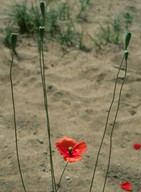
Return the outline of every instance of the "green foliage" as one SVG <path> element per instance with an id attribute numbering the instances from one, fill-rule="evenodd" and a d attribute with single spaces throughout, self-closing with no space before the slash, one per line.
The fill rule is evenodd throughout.
<path id="1" fill-rule="evenodd" d="M 81 17 L 81 14 L 85 11 L 88 6 L 89 4 L 90 6 L 90 1 L 92 0 L 80 0 L 80 10 L 78 16 L 79 17 Z"/>
<path id="2" fill-rule="evenodd" d="M 76 17 L 75 19 L 72 10 L 74 3 L 68 3 L 68 1 L 59 3 L 55 1 L 46 0 L 46 4 L 47 8 L 44 14 L 44 19 L 43 19 L 41 11 L 40 6 L 36 7 L 33 3 L 31 7 L 27 2 L 28 1 L 24 1 L 21 3 L 14 3 L 10 14 L 9 23 L 13 23 L 10 25 L 8 24 L 5 29 L 6 33 L 5 34 L 5 43 L 8 47 L 9 42 L 9 34 L 11 34 L 13 26 L 17 28 L 17 32 L 20 34 L 29 34 L 33 35 L 37 33 L 39 31 L 39 27 L 41 26 L 45 26 L 46 34 L 47 34 L 47 38 L 50 39 L 57 41 L 61 44 L 68 46 L 73 46 L 82 49 L 85 47 L 83 42 L 83 34 L 80 29 L 79 31 L 75 29 Z M 82 0 L 80 4 L 79 4 L 81 12 L 83 10 L 84 10 L 87 5 L 89 4 L 90 0 Z M 83 9 L 82 8 L 82 3 L 83 5 Z M 76 14 L 77 15 L 80 13 Z"/>
<path id="3" fill-rule="evenodd" d="M 109 21 L 108 21 L 106 25 L 104 25 L 100 24 L 100 26 L 98 30 L 95 34 L 94 37 L 89 36 L 93 41 L 95 45 L 98 49 L 102 49 L 103 46 L 109 44 L 121 44 L 122 42 L 122 35 L 125 30 L 129 29 L 130 25 L 132 24 L 133 18 L 130 13 L 125 13 L 127 14 L 119 15 L 115 17 Z"/>
<path id="4" fill-rule="evenodd" d="M 74 31 L 75 31 L 73 24 L 70 22 L 68 23 L 67 23 L 65 27 L 61 30 L 61 32 L 58 37 L 59 42 L 64 45 L 71 46 L 75 45 L 74 44 L 75 39 L 76 39 L 75 35 L 76 35 Z"/>
<path id="5" fill-rule="evenodd" d="M 58 8 L 58 18 L 61 20 L 69 20 L 70 18 L 71 13 L 70 12 L 70 7 L 69 6 L 66 2 L 61 4 L 60 5 Z"/>
<path id="6" fill-rule="evenodd" d="M 58 14 L 56 10 L 52 10 L 46 14 L 46 24 L 45 22 L 47 32 L 51 37 L 55 37 L 57 33 L 58 34 L 60 31 L 60 26 L 58 24 Z"/>
<path id="7" fill-rule="evenodd" d="M 31 8 L 29 8 L 31 20 L 32 25 L 30 26 L 31 28 L 30 27 L 29 32 L 34 33 L 39 29 L 39 26 L 42 26 L 42 21 L 40 12 L 38 7 L 37 7 L 33 5 L 32 4 Z"/>
<path id="8" fill-rule="evenodd" d="M 31 14 L 31 10 L 29 9 L 28 8 L 25 2 L 24 2 L 21 4 L 16 3 L 14 7 L 13 5 L 13 9 L 10 15 L 14 23 L 17 24 L 18 28 L 19 26 L 19 31 L 21 34 L 26 33 L 32 33 L 34 30 L 34 26 L 33 15 Z"/>
<path id="9" fill-rule="evenodd" d="M 124 17 L 125 22 L 125 26 L 126 30 L 128 30 L 130 25 L 132 24 L 134 16 L 133 18 L 133 14 L 132 14 L 128 12 L 123 15 Z"/>
<path id="10" fill-rule="evenodd" d="M 122 27 L 121 20 L 119 16 L 115 17 L 115 18 L 111 24 L 112 28 L 112 32 L 113 32 L 111 36 L 111 43 L 117 44 L 120 43 L 120 35 L 122 31 Z"/>
<path id="11" fill-rule="evenodd" d="M 73 24 L 74 23 L 70 21 L 70 22 L 67 23 L 64 28 L 63 28 L 58 36 L 58 40 L 60 43 L 60 44 L 69 46 L 70 47 L 76 47 L 82 50 L 86 49 L 85 48 L 84 44 L 83 43 L 83 32 L 76 32 L 76 30 Z"/>
<path id="12" fill-rule="evenodd" d="M 3 42 L 6 47 L 11 48 L 11 34 L 13 30 L 12 26 L 10 23 L 9 26 L 8 24 L 4 30 L 4 41 Z"/>
<path id="13" fill-rule="evenodd" d="M 42 17 L 42 13 L 40 7 L 33 4 L 31 5 L 24 0 L 22 3 L 14 3 L 10 15 L 9 22 L 5 29 L 4 44 L 9 47 L 10 46 L 9 39 L 11 33 L 14 27 L 17 33 L 24 34 L 28 34 L 35 35 L 39 30 L 39 26 L 45 26 L 46 36 L 47 38 L 58 42 L 62 45 L 71 47 L 73 46 L 83 50 L 87 49 L 84 44 L 84 33 L 81 29 L 77 30 L 76 25 L 80 25 L 77 20 L 83 18 L 83 14 L 87 9 L 91 2 L 91 0 L 80 0 L 76 5 L 75 1 L 71 2 L 67 0 L 62 2 L 59 2 L 55 0 L 46 0 L 44 6 L 44 18 Z M 133 20 L 133 14 L 127 12 L 117 16 L 112 19 L 105 24 L 100 24 L 98 29 L 95 33 L 93 37 L 89 36 L 94 43 L 96 47 L 101 50 L 104 45 L 109 44 L 120 44 L 122 40 L 121 37 L 125 29 L 128 30 Z M 78 6 L 77 8 L 78 12 L 76 12 L 76 6 Z"/>

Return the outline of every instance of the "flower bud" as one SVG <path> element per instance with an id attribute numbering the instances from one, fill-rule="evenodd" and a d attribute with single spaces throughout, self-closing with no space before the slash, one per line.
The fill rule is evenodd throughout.
<path id="1" fill-rule="evenodd" d="M 13 33 L 11 35 L 11 49 L 13 53 L 15 52 L 17 40 L 17 34 Z"/>

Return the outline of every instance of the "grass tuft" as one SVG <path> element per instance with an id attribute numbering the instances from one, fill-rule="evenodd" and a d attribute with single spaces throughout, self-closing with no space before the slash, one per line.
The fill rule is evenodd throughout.
<path id="1" fill-rule="evenodd" d="M 93 37 L 89 35 L 89 36 L 94 43 L 96 48 L 97 49 L 99 50 L 103 48 L 105 45 L 110 44 L 120 45 L 123 44 L 122 41 L 122 35 L 125 30 L 129 29 L 131 25 L 133 20 L 133 15 L 132 17 L 130 13 L 124 13 L 126 14 L 121 14 L 116 16 L 105 24 L 106 25 L 100 24 L 98 29 L 95 33 Z"/>

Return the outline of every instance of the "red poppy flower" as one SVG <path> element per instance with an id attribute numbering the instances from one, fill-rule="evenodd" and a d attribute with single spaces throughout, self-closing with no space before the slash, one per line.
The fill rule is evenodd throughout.
<path id="1" fill-rule="evenodd" d="M 133 146 L 135 150 L 136 150 L 140 149 L 141 145 L 141 144 L 137 144 L 139 143 L 135 144 L 133 145 L 135 146 Z"/>
<path id="2" fill-rule="evenodd" d="M 83 158 L 80 155 L 85 152 L 86 152 L 87 147 L 86 143 L 82 141 L 83 142 L 78 142 L 75 140 L 71 138 L 65 137 L 60 139 L 56 142 L 56 146 L 61 155 L 63 156 L 65 161 L 70 162 L 75 162 L 80 160 Z"/>
<path id="3" fill-rule="evenodd" d="M 125 190 L 126 191 L 132 191 L 132 184 L 129 182 L 124 182 L 120 184 L 121 188 Z"/>

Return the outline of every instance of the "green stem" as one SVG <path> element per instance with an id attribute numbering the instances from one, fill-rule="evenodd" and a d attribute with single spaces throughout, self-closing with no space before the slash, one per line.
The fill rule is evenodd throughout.
<path id="1" fill-rule="evenodd" d="M 119 74 L 124 60 L 124 57 L 123 57 L 118 71 L 117 74 L 117 75 L 114 87 L 112 100 L 109 108 L 107 116 L 105 125 L 104 130 L 104 131 L 101 141 L 98 151 L 96 159 L 96 162 L 94 168 L 91 182 L 89 192 L 93 191 L 92 190 L 93 185 L 94 181 L 95 175 L 97 168 L 99 157 L 101 150 L 104 140 L 108 124 L 111 111 L 115 98 L 116 91 L 118 79 Z"/>
<path id="2" fill-rule="evenodd" d="M 56 191 L 58 191 L 58 190 L 60 187 L 61 181 L 63 176 L 68 164 L 68 162 L 67 162 L 60 177 L 60 179 L 57 185 L 58 187 Z"/>
<path id="3" fill-rule="evenodd" d="M 15 140 L 16 154 L 18 166 L 19 171 L 22 184 L 22 186 L 24 190 L 24 192 L 27 192 L 24 182 L 22 173 L 21 168 L 20 160 L 19 156 L 18 141 L 17 129 L 16 116 L 16 109 L 15 105 L 14 92 L 13 84 L 12 73 L 13 65 L 14 57 L 14 53 L 12 50 L 11 54 L 12 60 L 11 59 L 10 72 L 10 76 L 11 92 L 12 97 L 13 113 L 14 126 L 15 132 Z"/>
<path id="4" fill-rule="evenodd" d="M 125 83 L 127 72 L 127 60 L 125 60 L 125 71 L 123 80 L 121 86 L 119 93 L 118 101 L 117 108 L 113 124 L 110 136 L 110 147 L 108 161 L 108 165 L 107 167 L 105 179 L 102 192 L 106 191 L 105 190 L 106 183 L 107 179 L 110 166 L 112 151 L 113 136 L 113 133 L 115 126 L 116 121 L 119 110 L 120 103 L 122 90 L 123 88 L 124 83 Z"/>
<path id="5" fill-rule="evenodd" d="M 44 41 L 40 40 L 40 63 L 41 77 L 43 89 L 44 100 L 44 104 L 46 116 L 47 131 L 48 135 L 49 151 L 51 171 L 52 184 L 52 188 L 53 192 L 56 192 L 56 184 L 55 179 L 54 168 L 53 164 L 52 151 L 51 136 L 50 131 L 50 124 L 49 120 L 48 107 L 48 103 L 47 92 L 46 85 L 45 70 L 44 55 L 43 46 L 43 42 Z"/>

